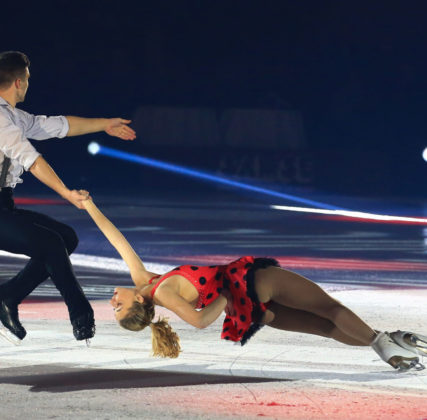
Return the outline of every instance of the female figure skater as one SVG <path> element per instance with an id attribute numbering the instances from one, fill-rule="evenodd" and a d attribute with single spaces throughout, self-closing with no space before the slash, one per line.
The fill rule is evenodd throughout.
<path id="1" fill-rule="evenodd" d="M 265 258 L 243 257 L 226 265 L 208 266 L 204 267 L 189 265 L 180 266 L 165 274 L 149 273 L 138 256 L 122 234 L 103 214 L 90 198 L 82 203 L 99 228 L 119 253 L 129 268 L 135 288 L 117 287 L 110 302 L 114 309 L 115 317 L 121 326 L 132 331 L 139 331 L 149 325 L 152 330 L 153 355 L 164 357 L 178 357 L 180 351 L 179 338 L 164 318 L 153 323 L 155 305 L 160 305 L 172 311 L 185 321 L 197 328 L 204 328 L 210 325 L 225 311 L 225 316 L 221 338 L 239 342 L 243 345 L 264 324 L 277 329 L 313 334 L 332 338 L 345 344 L 357 346 L 371 346 L 381 358 L 395 368 L 400 370 L 423 369 L 416 354 L 427 355 L 427 338 L 407 332 L 398 331 L 391 334 L 375 331 L 349 309 L 329 295 L 316 284 L 300 275 L 280 268 L 276 260 Z"/>

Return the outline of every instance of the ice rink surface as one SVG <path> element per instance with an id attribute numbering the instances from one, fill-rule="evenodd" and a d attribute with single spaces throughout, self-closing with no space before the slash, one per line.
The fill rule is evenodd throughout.
<path id="1" fill-rule="evenodd" d="M 49 214 L 72 225 L 78 233 L 81 241 L 73 259 L 76 273 L 93 304 L 98 331 L 89 348 L 74 339 L 65 306 L 50 281 L 43 285 L 20 306 L 20 317 L 29 334 L 19 347 L 0 340 L 0 419 L 30 418 L 91 419 L 141 418 L 149 419 L 427 419 L 427 371 L 398 373 L 386 364 L 369 348 L 349 347 L 325 338 L 280 331 L 265 327 L 244 347 L 219 340 L 222 320 L 203 330 L 196 330 L 163 308 L 157 314 L 169 316 L 173 327 L 179 334 L 183 351 L 178 360 L 158 359 L 150 356 L 150 332 L 131 333 L 116 326 L 108 299 L 115 285 L 130 285 L 124 266 L 84 213 L 62 205 L 32 205 L 24 207 Z M 240 200 L 218 200 L 212 197 L 201 205 L 191 201 L 148 199 L 139 201 L 100 199 L 97 203 L 128 237 L 151 270 L 162 272 L 173 266 L 189 262 L 196 264 L 227 262 L 240 255 L 275 256 L 286 267 L 308 276 L 353 310 L 373 327 L 382 330 L 402 329 L 427 334 L 427 276 L 425 227 L 421 225 L 373 224 L 277 212 L 262 203 L 243 205 Z M 1 254 L 1 281 L 8 279 L 23 266 L 26 260 Z M 413 208 L 409 216 L 420 215 L 420 208 Z"/>

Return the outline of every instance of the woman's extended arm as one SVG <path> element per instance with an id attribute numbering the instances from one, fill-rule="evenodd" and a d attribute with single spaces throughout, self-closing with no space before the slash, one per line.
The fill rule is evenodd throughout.
<path id="1" fill-rule="evenodd" d="M 89 199 L 82 202 L 85 208 L 96 224 L 109 241 L 118 252 L 128 266 L 133 281 L 137 287 L 145 286 L 148 282 L 148 281 L 154 274 L 147 271 L 141 260 L 132 247 L 123 235 L 114 225 L 96 206 L 91 199 Z"/>

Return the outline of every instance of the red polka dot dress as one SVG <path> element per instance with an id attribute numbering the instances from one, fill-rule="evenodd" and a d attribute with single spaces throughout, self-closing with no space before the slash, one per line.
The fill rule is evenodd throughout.
<path id="1" fill-rule="evenodd" d="M 191 282 L 196 288 L 199 293 L 199 298 L 195 309 L 202 309 L 215 300 L 224 288 L 228 289 L 231 293 L 235 312 L 235 316 L 227 316 L 224 320 L 221 338 L 241 343 L 243 345 L 261 326 L 259 322 L 267 306 L 259 302 L 254 286 L 254 274 L 256 269 L 271 266 L 279 266 L 276 260 L 265 258 L 255 258 L 247 256 L 241 258 L 226 265 L 204 266 L 184 265 L 178 267 L 162 276 L 155 276 L 161 278 L 151 291 L 152 297 L 162 281 L 171 276 L 179 274 Z"/>

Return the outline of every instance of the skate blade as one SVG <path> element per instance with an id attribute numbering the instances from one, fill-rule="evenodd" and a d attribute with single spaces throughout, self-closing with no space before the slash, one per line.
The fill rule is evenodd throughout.
<path id="1" fill-rule="evenodd" d="M 391 358 L 390 358 L 388 362 L 390 365 L 400 372 L 406 372 L 412 369 L 417 370 L 415 371 L 420 371 L 425 369 L 425 366 L 421 363 L 420 363 L 418 358 L 411 359 L 405 358 L 401 356 L 395 356 Z"/>
<path id="2" fill-rule="evenodd" d="M 421 356 L 427 356 L 427 336 L 422 335 L 415 333 L 402 331 L 398 331 L 395 333 L 390 334 L 390 336 L 396 344 L 400 346 Z"/>
<path id="3" fill-rule="evenodd" d="M 7 329 L 3 327 L 0 327 L 0 336 L 4 338 L 16 346 L 17 346 L 21 345 L 22 341 Z"/>
<path id="4" fill-rule="evenodd" d="M 405 372 L 406 372 L 412 369 L 416 371 L 420 371 L 425 369 L 425 367 L 423 364 L 419 362 L 415 363 L 416 362 L 411 362 L 408 366 L 407 364 L 403 365 L 403 364 L 398 367 L 398 371 L 402 373 Z"/>
<path id="5" fill-rule="evenodd" d="M 416 365 L 415 364 L 419 363 L 419 358 L 417 357 L 410 358 L 396 355 L 388 359 L 388 363 L 394 368 L 400 371 L 408 370 L 414 367 Z"/>
<path id="6" fill-rule="evenodd" d="M 416 334 L 411 334 L 410 341 L 418 351 L 419 352 L 424 353 L 421 355 L 427 355 L 427 337 L 422 335 Z"/>

